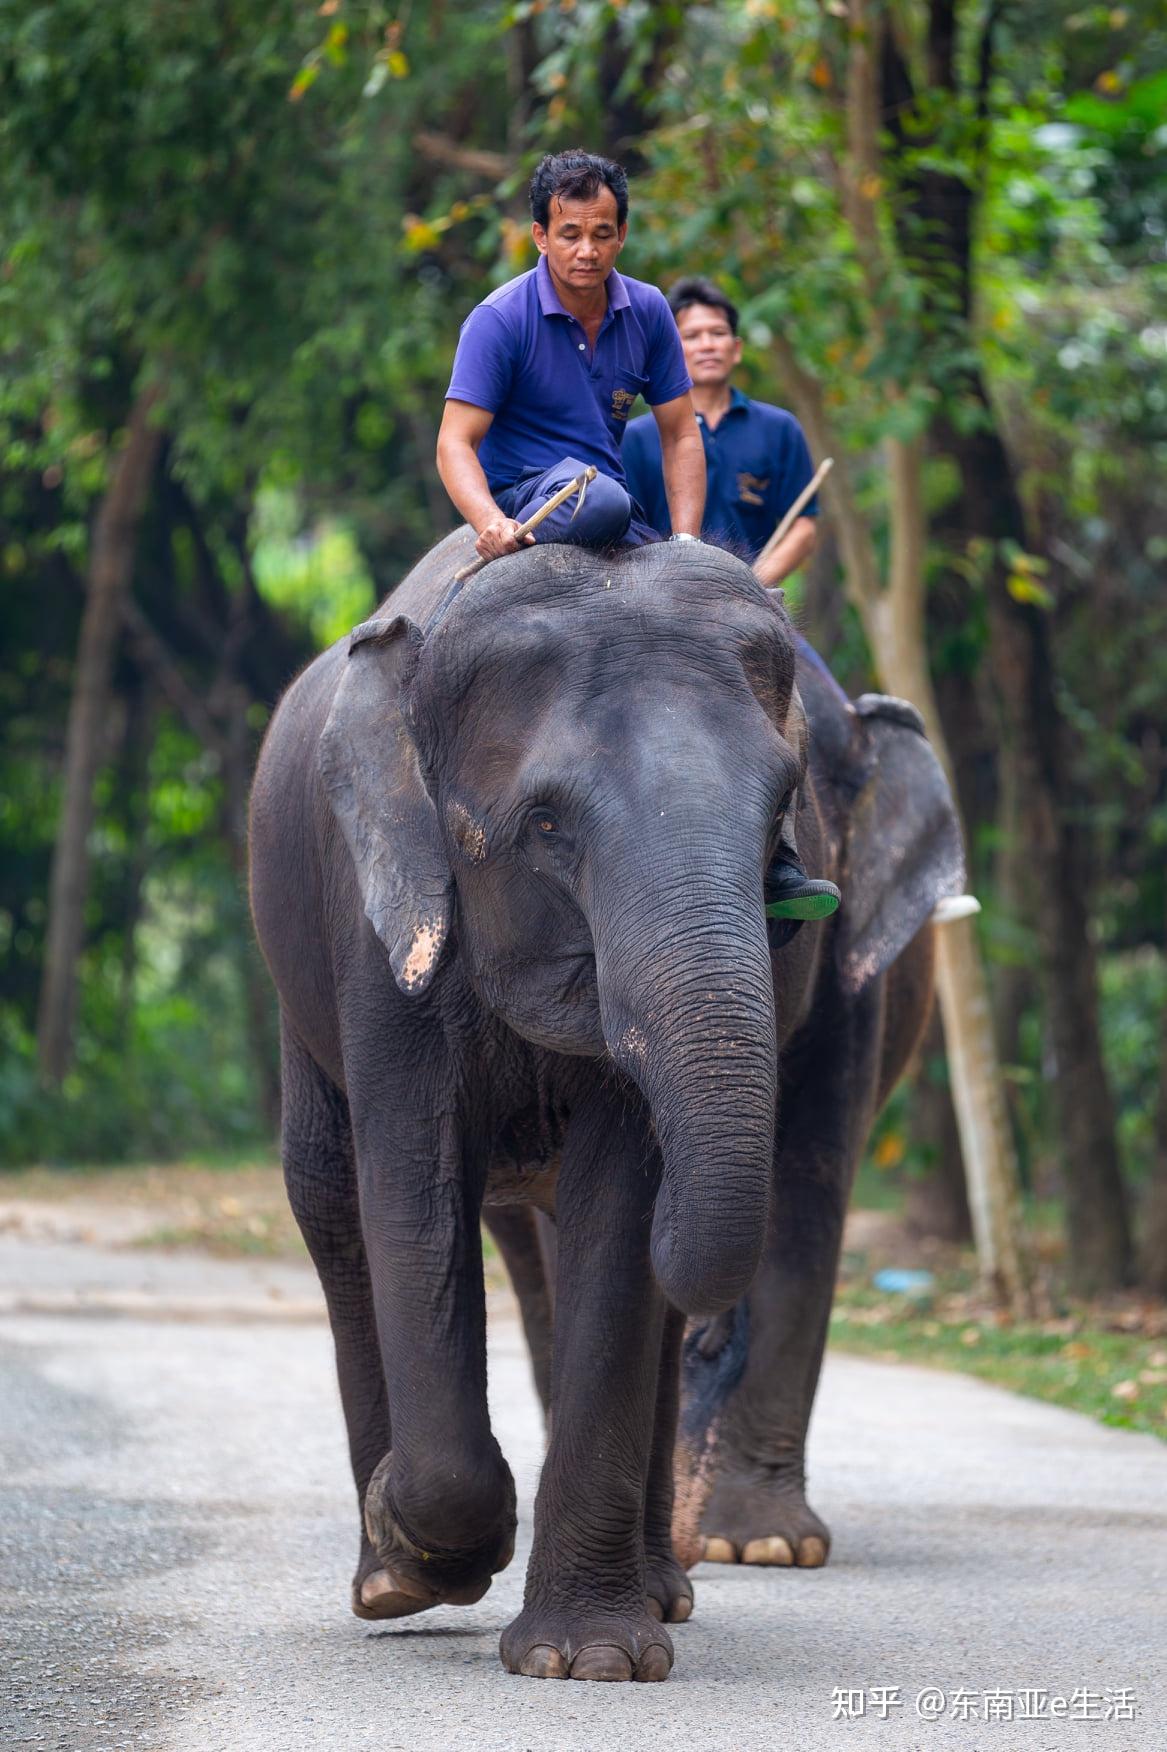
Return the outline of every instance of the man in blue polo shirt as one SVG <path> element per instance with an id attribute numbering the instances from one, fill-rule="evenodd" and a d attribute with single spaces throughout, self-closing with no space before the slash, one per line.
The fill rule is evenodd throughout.
<path id="1" fill-rule="evenodd" d="M 697 539 L 705 497 L 704 454 L 689 395 L 690 381 L 672 313 L 658 288 L 617 274 L 614 266 L 627 234 L 628 184 L 621 166 L 595 155 L 574 151 L 544 157 L 530 183 L 532 234 L 541 256 L 537 267 L 496 290 L 473 310 L 462 327 L 438 441 L 437 468 L 453 503 L 477 532 L 477 553 L 487 560 L 517 549 L 519 524 L 590 463 L 599 471 L 574 522 L 572 501 L 548 517 L 530 541 L 570 541 L 599 546 L 655 539 L 627 491 L 620 452 L 629 412 L 640 394 L 648 401 L 658 435 L 663 497 L 677 538 Z"/>
<path id="2" fill-rule="evenodd" d="M 736 307 L 711 281 L 693 276 L 677 283 L 668 295 L 693 383 L 692 394 L 708 472 L 703 535 L 738 550 L 751 560 L 761 584 L 774 588 L 803 562 L 815 547 L 817 500 L 812 498 L 777 547 L 763 560 L 760 555 L 776 526 L 814 475 L 809 450 L 799 422 L 784 409 L 748 399 L 730 383 L 742 352 Z M 839 891 L 832 883 L 807 878 L 797 851 L 794 808 L 787 813 L 779 853 L 767 876 L 767 895 L 773 916 L 802 919 L 830 916 L 839 903 Z M 628 423 L 623 456 L 629 488 L 651 524 L 663 535 L 670 531 L 670 509 L 663 485 L 660 447 L 652 420 L 644 415 Z M 799 651 L 837 686 L 819 655 L 796 633 Z"/>
<path id="3" fill-rule="evenodd" d="M 759 581 L 769 587 L 777 586 L 809 557 L 816 540 L 817 498 L 812 498 L 777 548 L 763 562 L 757 559 L 776 526 L 814 474 L 802 427 L 788 411 L 747 397 L 730 381 L 742 354 L 736 306 L 709 280 L 690 276 L 677 283 L 668 294 L 693 382 L 692 396 L 703 441 L 707 470 L 704 534 L 710 539 L 736 547 L 754 561 Z M 630 491 L 644 509 L 647 519 L 663 534 L 669 533 L 669 510 L 662 487 L 660 451 L 652 421 L 643 416 L 629 423 L 623 452 Z"/>

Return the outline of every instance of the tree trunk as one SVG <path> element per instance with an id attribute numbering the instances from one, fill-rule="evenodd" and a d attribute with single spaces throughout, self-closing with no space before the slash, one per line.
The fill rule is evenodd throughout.
<path id="1" fill-rule="evenodd" d="M 142 895 L 150 859 L 149 833 L 149 772 L 158 716 L 158 699 L 151 681 L 140 678 L 130 697 L 123 761 L 126 829 L 130 847 L 121 899 L 122 949 L 117 1011 L 117 1032 L 123 1051 L 129 1046 L 132 1032 L 137 964 L 137 930 L 142 916 Z"/>
<path id="2" fill-rule="evenodd" d="M 139 392 L 129 418 L 125 444 L 112 467 L 109 483 L 94 523 L 74 685 L 68 719 L 61 814 L 51 867 L 48 924 L 38 1019 L 38 1052 L 42 1076 L 51 1083 L 59 1083 L 71 1065 L 74 1047 L 77 967 L 84 940 L 84 915 L 89 879 L 89 837 L 93 822 L 95 778 L 101 762 L 115 648 L 124 600 L 129 590 L 138 529 L 162 441 L 162 432 L 149 418 L 160 391 L 153 385 Z"/>
<path id="3" fill-rule="evenodd" d="M 684 20 L 684 8 L 659 8 L 645 12 L 650 41 L 647 58 L 634 81 L 626 80 L 630 48 L 626 26 L 617 13 L 603 32 L 596 71 L 597 88 L 603 108 L 600 150 L 619 161 L 633 177 L 644 168 L 645 160 L 641 142 L 649 126 L 650 114 L 660 91 L 670 58 L 681 37 Z"/>
<path id="4" fill-rule="evenodd" d="M 948 1084 L 931 1073 L 931 1063 L 944 1054 L 944 1039 L 939 1016 L 934 1013 L 920 1053 L 920 1064 L 913 1081 L 910 1130 L 913 1144 L 924 1149 L 929 1159 L 925 1172 L 907 1179 L 905 1218 L 911 1232 L 957 1245 L 972 1240 L 972 1227 L 964 1176 L 959 1132 Z"/>
<path id="5" fill-rule="evenodd" d="M 1072 790 L 1044 610 L 1011 596 L 1004 544 L 1026 545 L 1025 520 L 1017 486 L 979 365 L 974 359 L 964 371 L 960 389 L 967 404 L 978 404 L 982 422 L 973 430 L 940 423 L 935 434 L 941 449 L 955 460 L 961 479 L 959 510 L 965 533 L 992 542 L 987 588 L 992 670 L 1025 829 L 1046 1020 L 1056 1063 L 1056 1099 L 1070 1247 L 1070 1272 L 1076 1288 L 1088 1294 L 1118 1286 L 1130 1275 L 1130 1232 L 1111 1101 L 1099 1039 L 1094 953 L 1087 931 L 1087 881 L 1081 839 L 1067 817 Z M 973 226 L 982 173 L 996 30 L 1003 8 L 991 5 L 981 21 L 972 92 L 982 137 L 963 176 L 929 165 L 911 75 L 891 30 L 880 33 L 879 114 L 903 196 L 894 219 L 904 257 L 911 260 L 936 311 L 955 310 L 971 332 L 973 304 Z M 953 0 L 930 0 L 928 40 L 929 108 L 941 92 L 959 98 Z"/>
<path id="6" fill-rule="evenodd" d="M 1155 1161 L 1144 1202 L 1140 1256 L 1140 1282 L 1156 1295 L 1167 1297 L 1167 1008 L 1165 1008 L 1161 1030 L 1161 1062 L 1159 1096 L 1157 1116 Z"/>
<path id="7" fill-rule="evenodd" d="M 799 362 L 787 340 L 779 335 L 773 343 L 779 371 L 815 454 L 835 456 L 835 468 L 823 486 L 844 559 L 848 591 L 862 618 L 883 686 L 918 706 L 937 754 L 952 783 L 952 768 L 928 668 L 924 618 L 925 516 L 922 487 L 922 443 L 889 440 L 891 548 L 887 586 L 881 581 L 873 537 L 855 498 L 845 452 L 827 412 L 821 385 Z M 1029 1272 L 1022 1241 L 1016 1161 L 1008 1122 L 985 977 L 971 920 L 960 920 L 937 929 L 937 982 L 981 1275 L 997 1297 L 1021 1315 L 1030 1308 Z"/>
<path id="8" fill-rule="evenodd" d="M 1009 594 L 1008 568 L 998 549 L 987 580 L 992 668 L 1005 731 L 1016 766 L 1020 813 L 1025 825 L 1024 851 L 1031 877 L 1046 1027 L 1054 1059 L 1054 1093 L 1066 1200 L 1071 1280 L 1083 1295 L 1121 1287 L 1131 1276 L 1131 1242 L 1127 1199 L 1119 1162 L 1114 1110 L 1101 1048 L 1095 954 L 1090 936 L 1089 885 L 1082 835 L 1068 817 L 1074 798 L 1063 722 L 1057 702 L 1046 612 Z M 970 527 L 1001 542 L 1011 539 L 1023 546 L 1024 520 L 1011 466 L 995 424 L 973 433 L 949 434 L 946 447 L 960 469 Z M 985 389 L 977 378 L 976 387 L 989 409 Z"/>

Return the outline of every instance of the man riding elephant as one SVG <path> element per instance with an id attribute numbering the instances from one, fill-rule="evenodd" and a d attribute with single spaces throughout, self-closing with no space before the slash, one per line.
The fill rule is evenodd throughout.
<path id="1" fill-rule="evenodd" d="M 628 417 L 640 396 L 650 404 L 658 445 L 661 491 L 675 542 L 695 541 L 701 528 L 706 494 L 706 456 L 689 393 L 692 385 L 674 315 L 659 288 L 619 274 L 614 266 L 627 237 L 628 191 L 624 169 L 605 157 L 573 150 L 543 158 L 530 181 L 532 235 L 541 256 L 537 267 L 500 287 L 472 311 L 461 330 L 437 446 L 437 469 L 454 504 L 475 531 L 478 557 L 492 559 L 538 541 L 629 547 L 660 539 L 629 492 L 620 454 Z M 834 911 L 840 898 L 835 884 L 808 878 L 797 851 L 793 813 L 785 826 L 781 855 L 774 863 L 771 900 L 776 915 L 793 920 L 820 919 Z M 520 535 L 520 525 L 590 464 L 598 471 L 581 505 L 560 504 L 532 534 Z"/>
<path id="2" fill-rule="evenodd" d="M 535 269 L 497 289 L 473 310 L 462 327 L 437 446 L 437 467 L 451 500 L 477 533 L 477 553 L 485 559 L 516 550 L 518 524 L 589 464 L 599 471 L 574 522 L 570 503 L 546 520 L 532 540 L 603 546 L 658 540 L 628 493 L 620 455 L 625 426 L 639 396 L 649 402 L 659 435 L 664 491 L 677 535 L 693 539 L 700 531 L 705 498 L 705 457 L 689 394 L 691 384 L 673 314 L 659 289 L 615 272 L 627 234 L 628 188 L 624 170 L 610 159 L 574 150 L 544 158 L 530 181 L 531 232 L 541 257 Z"/>

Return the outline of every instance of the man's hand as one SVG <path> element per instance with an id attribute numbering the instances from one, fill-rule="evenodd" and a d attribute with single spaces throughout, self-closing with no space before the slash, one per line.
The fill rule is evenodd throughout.
<path id="1" fill-rule="evenodd" d="M 495 515 L 478 530 L 476 550 L 480 558 L 488 560 L 516 551 L 522 546 L 534 544 L 536 538 L 532 532 L 519 537 L 520 524 L 496 510 Z"/>

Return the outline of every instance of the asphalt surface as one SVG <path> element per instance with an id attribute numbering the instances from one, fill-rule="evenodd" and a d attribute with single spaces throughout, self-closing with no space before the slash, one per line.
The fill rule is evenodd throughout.
<path id="1" fill-rule="evenodd" d="M 491 1392 L 497 1431 L 516 1474 L 523 1517 L 517 1560 L 476 1608 L 444 1608 L 386 1629 L 357 1622 L 346 1609 L 356 1527 L 327 1329 L 297 1304 L 313 1302 L 311 1281 L 287 1267 L 233 1266 L 4 1242 L 0 1258 L 0 1744 L 97 1752 L 227 1752 L 470 1747 L 490 1752 L 588 1748 L 671 1749 L 961 1748 L 963 1752 L 1161 1752 L 1167 1745 L 1167 1447 L 959 1377 L 835 1356 L 829 1359 L 811 1439 L 812 1500 L 834 1528 L 835 1554 L 822 1572 L 699 1568 L 695 1618 L 673 1630 L 678 1662 L 667 1684 L 608 1686 L 512 1679 L 498 1664 L 498 1633 L 518 1608 L 543 1439 L 517 1327 L 504 1305 L 491 1322 Z M 291 1318 L 271 1317 L 270 1302 L 297 1303 Z"/>

